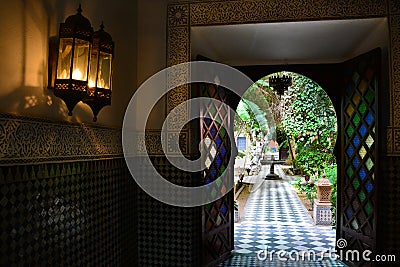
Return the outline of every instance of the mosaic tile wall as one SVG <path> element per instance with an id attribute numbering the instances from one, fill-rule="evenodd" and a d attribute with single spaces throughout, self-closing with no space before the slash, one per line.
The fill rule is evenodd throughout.
<path id="1" fill-rule="evenodd" d="M 135 184 L 129 173 L 122 155 L 120 129 L 103 127 L 96 125 L 71 123 L 24 117 L 8 114 L 0 114 L 0 266 L 104 266 L 135 265 L 136 256 L 135 197 L 134 199 Z"/>
<path id="2" fill-rule="evenodd" d="M 389 253 L 396 253 L 396 259 L 400 259 L 400 236 L 399 232 L 400 228 L 400 214 L 399 210 L 400 196 L 400 157 L 387 157 L 382 160 L 381 170 L 383 170 L 381 182 L 382 183 L 378 184 L 382 193 L 378 203 L 378 226 L 381 231 L 378 234 L 378 253 L 388 254 Z"/>
<path id="3" fill-rule="evenodd" d="M 0 174 L 0 266 L 35 266 L 39 265 L 58 266 L 111 266 L 130 265 L 134 264 L 135 237 L 134 216 L 134 183 L 128 172 L 123 157 L 114 159 L 52 163 L 48 163 L 13 166 L 1 166 Z"/>
<path id="4" fill-rule="evenodd" d="M 148 195 L 139 188 L 136 193 L 137 197 L 138 239 L 138 250 L 139 266 L 199 266 L 200 262 L 200 257 L 201 211 L 199 207 L 188 208 L 177 207 L 165 204 L 158 201 Z M 152 162 L 160 174 L 169 181 L 182 186 L 194 186 L 193 177 L 190 173 L 179 170 L 168 162 L 167 158 L 158 156 L 159 157 L 151 157 Z"/>

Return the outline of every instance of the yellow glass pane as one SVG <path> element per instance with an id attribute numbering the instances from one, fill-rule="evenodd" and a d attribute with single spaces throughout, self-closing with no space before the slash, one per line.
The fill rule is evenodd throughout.
<path id="1" fill-rule="evenodd" d="M 367 81 L 363 80 L 362 80 L 359 85 L 358 88 L 363 94 L 364 94 L 368 85 Z"/>
<path id="2" fill-rule="evenodd" d="M 360 96 L 356 93 L 355 93 L 352 98 L 353 103 L 357 106 L 360 102 Z"/>
<path id="3" fill-rule="evenodd" d="M 359 154 L 362 159 L 364 158 L 367 153 L 366 149 L 365 149 L 363 145 L 359 151 Z"/>
<path id="4" fill-rule="evenodd" d="M 352 105 L 349 105 L 346 110 L 346 114 L 347 113 L 349 117 L 351 117 L 354 111 L 354 109 Z"/>

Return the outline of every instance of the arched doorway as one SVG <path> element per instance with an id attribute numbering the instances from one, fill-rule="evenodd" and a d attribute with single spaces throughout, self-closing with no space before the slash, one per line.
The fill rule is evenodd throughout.
<path id="1" fill-rule="evenodd" d="M 337 126 L 338 120 L 332 102 L 324 90 L 312 80 L 300 74 L 285 71 L 270 74 L 257 81 L 243 94 L 236 111 L 234 125 L 236 139 L 240 136 L 247 140 L 245 148 L 238 145 L 239 155 L 235 164 L 235 179 L 242 186 L 236 190 L 245 195 L 249 193 L 248 202 L 239 196 L 241 219 L 235 226 L 235 254 L 245 257 L 259 258 L 259 252 L 265 260 L 277 257 L 271 251 L 285 252 L 286 256 L 296 251 L 299 255 L 306 253 L 314 255 L 324 253 L 328 259 L 328 253 L 335 251 L 335 231 L 330 225 L 329 218 L 322 222 L 320 217 L 321 207 L 314 207 L 314 196 L 316 189 L 313 182 L 304 184 L 303 174 L 311 175 L 311 181 L 319 180 L 325 172 L 334 185 L 332 207 L 336 209 L 336 190 L 337 168 L 333 152 L 337 137 Z M 286 75 L 293 83 L 283 95 L 278 95 L 269 82 L 270 77 Z M 271 157 L 280 162 L 275 168 L 280 177 L 275 180 L 268 179 Z M 285 164 L 279 156 L 277 149 L 282 148 L 284 141 L 292 152 Z M 300 201 L 292 186 L 293 184 L 300 194 L 309 197 Z M 299 170 L 298 176 L 292 173 L 295 169 Z M 281 164 L 285 166 L 286 174 L 282 171 Z M 328 226 L 320 226 L 325 222 Z M 243 204 L 246 205 L 243 213 Z M 244 170 L 250 170 L 250 174 Z M 316 212 L 310 212 L 314 208 Z M 282 135 L 279 139 L 278 134 Z"/>
<path id="2" fill-rule="evenodd" d="M 340 140 L 335 147 L 335 154 L 338 161 L 340 178 L 338 182 L 338 189 L 339 195 L 338 200 L 337 237 L 346 240 L 346 246 L 341 247 L 345 250 L 373 250 L 376 238 L 376 206 L 374 202 L 376 197 L 375 181 L 377 160 L 376 136 L 380 133 L 376 130 L 377 103 L 380 74 L 380 50 L 377 49 L 344 63 L 327 66 L 315 65 L 301 66 L 297 65 L 289 66 L 271 66 L 276 71 L 282 69 L 300 69 L 300 73 L 310 73 L 309 77 L 315 77 L 319 84 L 327 84 L 326 91 L 331 99 L 340 120 L 339 131 Z M 203 208 L 203 227 L 212 217 L 212 221 L 217 223 L 207 229 L 203 229 L 203 259 L 208 260 L 214 264 L 229 255 L 229 249 L 233 250 L 233 231 L 232 216 L 221 214 L 227 211 L 222 208 L 221 202 L 211 203 Z M 233 99 L 229 96 L 229 92 L 222 88 L 210 88 L 204 87 L 204 93 L 211 97 L 216 97 L 236 108 L 240 99 Z M 212 116 L 218 116 L 219 108 L 206 108 L 206 112 L 213 112 Z M 233 213 L 233 206 L 228 198 L 224 204 L 232 208 L 227 212 Z M 224 221 L 223 227 L 219 223 L 218 217 L 228 218 Z M 215 247 L 222 248 L 223 254 L 215 253 Z M 204 134 L 208 135 L 211 128 L 206 128 Z M 327 68 L 333 70 L 327 74 L 323 70 Z M 243 67 L 246 71 L 250 74 L 249 67 Z M 342 260 L 358 261 L 350 258 Z M 218 92 L 217 94 L 209 95 L 210 92 Z M 328 76 L 335 76 L 328 79 L 323 78 Z M 263 66 L 264 74 L 267 67 Z M 215 138 L 222 137 L 215 134 Z M 219 232 L 218 228 L 224 229 Z"/>

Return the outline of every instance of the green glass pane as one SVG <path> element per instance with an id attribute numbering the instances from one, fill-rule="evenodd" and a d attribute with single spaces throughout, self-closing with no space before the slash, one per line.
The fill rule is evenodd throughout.
<path id="1" fill-rule="evenodd" d="M 346 174 L 347 172 L 348 177 L 352 177 L 352 176 L 354 173 L 353 169 L 351 169 L 353 168 L 349 166 L 347 169 Z"/>
<path id="2" fill-rule="evenodd" d="M 358 194 L 358 195 L 360 202 L 363 202 L 366 198 L 366 197 L 363 191 L 360 191 Z"/>
<path id="3" fill-rule="evenodd" d="M 366 93 L 365 97 L 369 104 L 373 104 L 372 103 L 374 99 L 374 92 L 372 90 L 368 90 L 367 95 Z"/>
<path id="4" fill-rule="evenodd" d="M 359 227 L 357 221 L 354 219 L 351 224 L 351 225 L 354 230 L 358 230 Z"/>
<path id="5" fill-rule="evenodd" d="M 372 210 L 370 203 L 368 202 L 364 207 L 364 209 L 368 216 L 372 214 L 373 211 Z"/>
<path id="6" fill-rule="evenodd" d="M 212 105 L 209 110 L 209 111 L 211 115 L 215 115 L 217 112 L 217 110 L 214 105 Z"/>
<path id="7" fill-rule="evenodd" d="M 219 188 L 222 182 L 222 179 L 218 179 L 214 182 L 216 183 Z"/>
<path id="8" fill-rule="evenodd" d="M 360 118 L 358 114 L 356 114 L 353 118 L 353 120 L 352 120 L 355 126 L 357 127 L 358 126 L 360 122 Z"/>
<path id="9" fill-rule="evenodd" d="M 224 137 L 226 133 L 226 130 L 223 126 L 220 130 L 221 136 Z"/>
<path id="10" fill-rule="evenodd" d="M 367 110 L 367 106 L 364 102 L 362 103 L 361 103 L 358 109 L 361 115 L 362 114 L 363 115 L 366 111 Z"/>
<path id="11" fill-rule="evenodd" d="M 212 199 L 213 198 L 215 198 L 217 192 L 215 188 L 213 188 L 211 192 Z"/>
<path id="12" fill-rule="evenodd" d="M 348 126 L 346 131 L 349 138 L 351 138 L 355 130 L 354 129 L 350 124 L 349 126 Z"/>
<path id="13" fill-rule="evenodd" d="M 371 159 L 372 158 L 368 158 L 368 159 L 365 164 L 368 170 L 371 171 L 371 170 L 374 165 Z"/>
<path id="14" fill-rule="evenodd" d="M 360 184 L 358 180 L 358 179 L 355 178 L 352 183 L 355 190 L 357 190 L 359 188 Z"/>

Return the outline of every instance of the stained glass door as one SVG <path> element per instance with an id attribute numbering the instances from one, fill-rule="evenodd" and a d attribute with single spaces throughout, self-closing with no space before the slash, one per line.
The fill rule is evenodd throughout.
<path id="1" fill-rule="evenodd" d="M 344 63 L 345 77 L 345 91 L 342 100 L 342 122 L 341 133 L 342 148 L 341 171 L 339 185 L 341 198 L 340 211 L 340 224 L 339 232 L 340 238 L 344 238 L 347 243 L 343 251 L 357 250 L 361 253 L 366 250 L 374 251 L 376 240 L 376 213 L 377 205 L 376 200 L 377 186 L 378 128 L 377 120 L 378 106 L 378 93 L 380 81 L 380 50 L 377 49 Z"/>
<path id="2" fill-rule="evenodd" d="M 206 156 L 205 165 L 206 169 L 203 171 L 201 179 L 203 184 L 209 184 L 217 179 L 223 172 L 228 172 L 228 178 L 233 180 L 233 173 L 231 169 L 233 162 L 229 162 L 231 151 L 231 146 L 228 134 L 228 131 L 233 131 L 233 117 L 228 108 L 224 105 L 211 101 L 200 109 L 201 115 L 205 116 L 200 122 L 201 139 L 204 140 Z M 232 217 L 233 207 L 233 189 L 231 191 L 216 201 L 208 204 L 202 207 L 202 266 L 214 266 L 218 263 L 229 257 L 233 248 L 233 221 Z M 200 96 L 218 100 L 223 103 L 228 103 L 228 95 L 227 90 L 219 86 L 208 84 L 200 84 Z M 217 192 L 225 193 L 227 189 L 225 184 L 219 182 L 214 184 L 211 193 L 214 197 Z M 221 122 L 223 122 L 227 127 L 222 127 Z"/>

